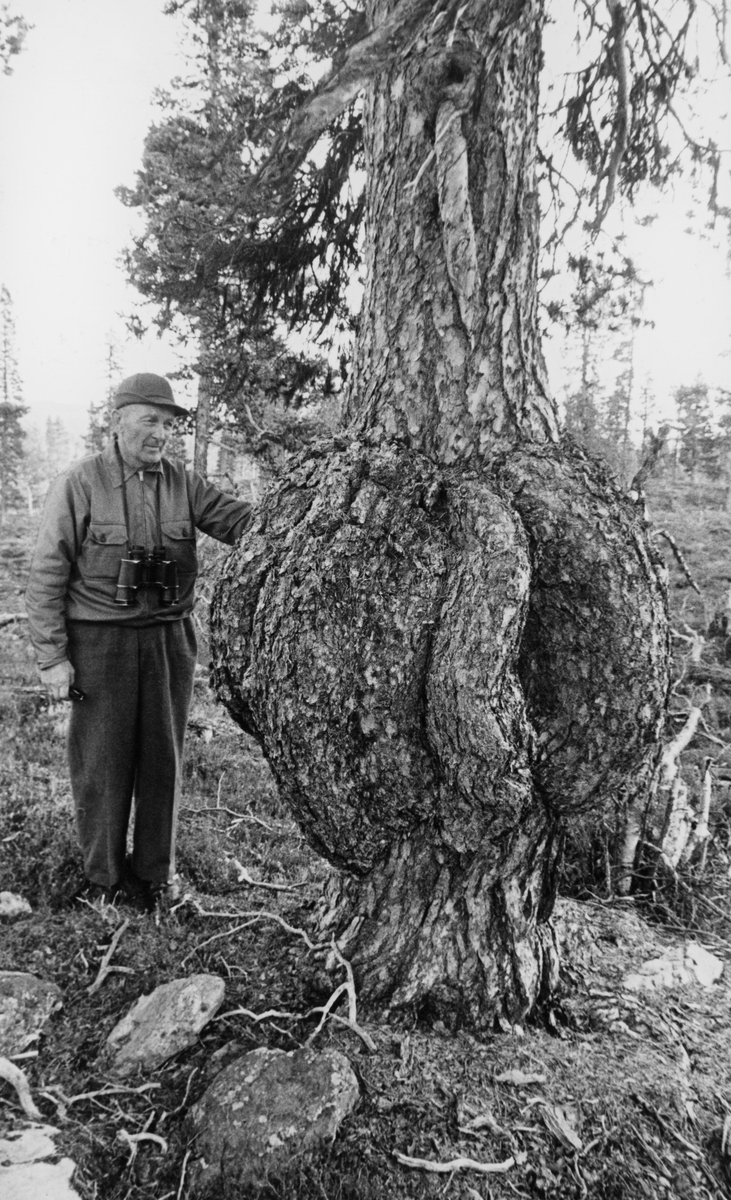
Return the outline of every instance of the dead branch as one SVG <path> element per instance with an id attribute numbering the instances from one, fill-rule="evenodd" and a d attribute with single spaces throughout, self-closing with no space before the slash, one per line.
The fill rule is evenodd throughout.
<path id="1" fill-rule="evenodd" d="M 374 76 L 385 69 L 407 46 L 410 39 L 423 19 L 433 7 L 433 0 L 400 0 L 378 26 L 349 49 L 342 67 L 322 83 L 310 99 L 295 112 L 288 127 L 276 141 L 269 157 L 254 179 L 253 186 L 254 191 L 286 191 L 298 167 L 319 136 L 352 102 Z"/>
<path id="2" fill-rule="evenodd" d="M 141 1094 L 147 1091 L 158 1089 L 162 1086 L 159 1082 L 152 1082 L 136 1087 L 108 1085 L 102 1089 L 80 1094 L 69 1098 L 63 1092 L 60 1088 L 54 1085 L 50 1085 L 43 1094 L 47 1095 L 55 1101 L 54 1096 L 58 1096 L 65 1106 L 69 1106 L 87 1100 L 91 1100 L 116 1094 Z"/>
<path id="3" fill-rule="evenodd" d="M 706 757 L 704 764 L 702 784 L 702 800 L 700 810 L 696 814 L 695 824 L 691 831 L 681 856 L 681 861 L 686 862 L 690 861 L 696 849 L 702 845 L 702 858 L 701 871 L 704 867 L 707 853 L 708 840 L 710 833 L 709 820 L 713 791 L 712 758 Z"/>
<path id="4" fill-rule="evenodd" d="M 661 756 L 662 786 L 669 787 L 677 775 L 678 767 L 678 760 L 683 750 L 687 748 L 695 734 L 702 714 L 702 708 L 693 706 L 690 711 L 686 723 L 674 739 L 665 746 Z"/>
<path id="5" fill-rule="evenodd" d="M 16 1091 L 20 1105 L 27 1116 L 35 1120 L 42 1120 L 42 1114 L 33 1101 L 28 1080 L 22 1070 L 5 1057 L 0 1056 L 0 1078 L 10 1083 Z"/>
<path id="6" fill-rule="evenodd" d="M 317 1014 L 321 1014 L 321 1019 L 316 1028 L 305 1042 L 305 1046 L 309 1046 L 324 1025 L 328 1017 L 346 1026 L 360 1038 L 370 1053 L 377 1053 L 377 1046 L 371 1037 L 357 1022 L 357 1003 L 354 976 L 351 965 L 343 956 L 333 939 L 331 946 L 336 958 L 346 970 L 346 980 L 338 986 L 324 1005 L 315 1007 L 302 1014 L 276 1010 L 269 1010 L 259 1013 L 241 1007 L 217 1016 L 216 1021 L 242 1014 L 256 1023 L 266 1020 L 287 1020 L 295 1022 L 304 1021 Z M 344 993 L 348 995 L 349 1007 L 348 1017 L 343 1017 L 331 1011 Z"/>
<path id="7" fill-rule="evenodd" d="M 612 19 L 612 45 L 611 54 L 617 85 L 617 105 L 614 124 L 614 143 L 606 173 L 606 187 L 604 199 L 593 225 L 594 233 L 598 232 L 614 199 L 619 169 L 626 149 L 630 124 L 628 69 L 626 43 L 627 18 L 625 10 L 618 0 L 608 0 L 608 6 Z M 600 179 L 597 183 L 598 190 Z"/>
<path id="8" fill-rule="evenodd" d="M 312 942 L 305 930 L 292 926 L 277 914 L 263 910 L 251 911 L 216 912 L 204 910 L 198 901 L 190 897 L 186 902 L 191 904 L 201 916 L 227 919 L 239 917 L 246 918 L 244 923 L 221 933 L 213 935 L 197 946 L 186 956 L 181 965 L 185 964 L 198 951 L 214 941 L 234 934 L 254 924 L 259 920 L 266 919 L 274 921 L 280 925 L 284 930 L 304 940 L 309 950 L 314 951 L 326 950 L 328 943 L 317 944 Z"/>
<path id="9" fill-rule="evenodd" d="M 246 868 L 234 856 L 231 860 L 238 872 L 238 883 L 245 883 L 250 886 L 274 891 L 278 892 L 295 890 L 306 885 L 308 881 L 303 881 L 289 885 L 285 884 L 270 883 L 253 879 Z"/>
<path id="10" fill-rule="evenodd" d="M 124 1128 L 117 1132 L 117 1138 L 119 1141 L 127 1144 L 130 1151 L 130 1155 L 127 1166 L 131 1166 L 134 1162 L 138 1152 L 139 1144 L 143 1141 L 150 1141 L 156 1143 L 161 1149 L 162 1153 L 167 1153 L 168 1145 L 167 1141 L 159 1135 L 151 1133 L 143 1132 L 132 1134 L 128 1133 Z"/>
<path id="11" fill-rule="evenodd" d="M 684 574 L 691 586 L 699 596 L 702 594 L 688 567 L 684 557 L 672 535 L 663 529 L 658 529 L 654 531 L 656 536 L 663 538 L 668 542 L 681 570 Z"/>
<path id="12" fill-rule="evenodd" d="M 343 1017 L 331 1011 L 330 1018 L 336 1022 L 342 1024 L 351 1029 L 362 1041 L 370 1053 L 377 1054 L 377 1046 L 375 1042 L 365 1030 L 358 1024 L 349 1018 Z"/>
<path id="13" fill-rule="evenodd" d="M 643 498 L 645 481 L 650 477 L 665 446 L 670 430 L 670 425 L 662 425 L 657 434 L 650 432 L 649 437 L 649 448 L 642 461 L 630 485 L 630 495 L 634 494 L 639 499 Z"/>
<path id="14" fill-rule="evenodd" d="M 88 995 L 93 995 L 98 991 L 109 974 L 113 972 L 134 973 L 133 968 L 118 966 L 111 967 L 110 963 L 121 937 L 129 926 L 130 922 L 127 918 L 122 925 L 115 931 L 111 942 L 103 958 L 95 981 L 86 989 Z"/>
<path id="15" fill-rule="evenodd" d="M 394 1152 L 394 1156 L 400 1164 L 412 1168 L 424 1170 L 431 1173 L 447 1174 L 460 1170 L 472 1170 L 484 1174 L 505 1173 L 516 1165 L 516 1160 L 511 1157 L 499 1163 L 482 1163 L 469 1158 L 459 1157 L 442 1163 L 403 1155 L 398 1152 Z"/>
<path id="16" fill-rule="evenodd" d="M 680 875 L 668 856 L 661 847 L 646 839 L 642 843 L 656 853 L 659 859 L 671 875 L 674 883 L 685 891 L 700 904 L 704 905 L 727 924 L 729 920 L 729 912 L 721 908 L 712 901 L 701 891 L 695 891 Z M 682 932 L 690 932 L 683 928 Z M 709 936 L 706 931 L 704 937 Z M 724 945 L 729 944 L 723 940 Z"/>
<path id="17" fill-rule="evenodd" d="M 182 1167 L 180 1181 L 177 1196 L 177 1200 L 181 1200 L 184 1186 L 187 1165 L 192 1152 L 189 1148 L 185 1154 Z"/>
<path id="18" fill-rule="evenodd" d="M 305 1046 L 309 1046 L 323 1027 L 329 1014 L 331 1009 L 343 994 L 347 992 L 347 981 L 338 986 L 324 1005 L 319 1007 L 318 1010 L 321 1014 L 321 1018 L 317 1026 L 305 1043 Z"/>

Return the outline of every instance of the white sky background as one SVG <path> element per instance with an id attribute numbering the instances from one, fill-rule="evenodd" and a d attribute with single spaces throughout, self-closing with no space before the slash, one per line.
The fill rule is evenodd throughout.
<path id="1" fill-rule="evenodd" d="M 84 435 L 89 405 L 105 396 L 105 338 L 111 330 L 124 342 L 123 373 L 146 369 L 165 373 L 176 368 L 176 357 L 153 337 L 144 345 L 127 336 L 122 314 L 131 312 L 137 293 L 126 284 L 117 260 L 130 237 L 136 217 L 113 196 L 116 185 L 133 183 L 135 170 L 140 166 L 144 136 L 154 117 L 151 100 L 154 87 L 165 86 L 183 65 L 177 57 L 176 21 L 162 14 L 162 0 L 13 0 L 11 8 L 36 26 L 28 34 L 23 52 L 13 59 L 13 75 L 0 78 L 0 281 L 8 287 L 14 303 L 20 371 L 31 418 L 44 425 L 47 416 L 59 417 L 73 435 Z"/>
<path id="2" fill-rule="evenodd" d="M 131 236 L 135 218 L 114 196 L 115 186 L 133 183 L 147 130 L 154 117 L 151 94 L 185 69 L 178 52 L 178 21 L 162 14 L 163 0 L 13 0 L 11 7 L 34 25 L 9 77 L 0 76 L 0 278 L 13 296 L 17 329 L 19 365 L 31 421 L 43 426 L 48 416 L 59 417 L 74 438 L 84 436 L 89 405 L 105 395 L 105 337 L 112 330 L 123 344 L 123 374 L 146 369 L 166 373 L 178 366 L 174 350 L 151 337 L 141 344 L 126 334 L 123 317 L 133 309 L 137 294 L 126 285 L 118 259 Z M 646 315 L 656 326 L 640 335 L 637 348 L 638 384 L 650 378 L 659 401 L 666 400 L 675 386 L 702 378 L 711 386 L 731 389 L 731 283 L 724 249 L 685 234 L 687 197 L 662 203 L 662 218 L 639 235 L 629 223 L 630 245 L 642 274 L 655 280 L 647 295 Z M 546 347 L 553 390 L 560 391 L 565 348 L 554 338 Z M 194 405 L 192 384 L 187 393 L 179 386 L 183 404 Z"/>

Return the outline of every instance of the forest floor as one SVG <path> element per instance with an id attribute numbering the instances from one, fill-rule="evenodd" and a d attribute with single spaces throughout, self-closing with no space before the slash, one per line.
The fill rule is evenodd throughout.
<path id="1" fill-rule="evenodd" d="M 377 1048 L 374 1054 L 346 1027 L 328 1022 L 317 1038 L 348 1055 L 361 1084 L 361 1100 L 332 1145 L 300 1157 L 283 1177 L 235 1194 L 238 1200 L 390 1200 L 443 1196 L 468 1200 L 520 1196 L 555 1200 L 731 1197 L 731 1163 L 723 1130 L 731 1130 L 731 926 L 728 921 L 731 812 L 723 771 L 731 775 L 731 691 L 725 633 L 698 643 L 724 605 L 731 582 L 731 521 L 720 490 L 668 482 L 653 486 L 651 513 L 678 545 L 702 593 L 698 596 L 668 550 L 677 660 L 671 736 L 700 695 L 706 715 L 689 757 L 690 776 L 712 755 L 716 780 L 711 839 L 702 863 L 659 882 L 647 902 L 614 898 L 600 883 L 578 889 L 570 863 L 556 918 L 565 949 L 562 991 L 550 1023 L 478 1040 L 406 1017 L 387 1025 L 358 1016 Z M 342 968 L 328 969 L 324 953 L 310 950 L 300 931 L 313 935 L 327 867 L 311 852 L 283 807 L 260 751 L 216 704 L 200 670 L 191 721 L 180 832 L 179 865 L 189 897 L 164 918 L 69 901 L 81 878 L 64 757 L 67 708 L 47 703 L 38 687 L 23 621 L 0 626 L 0 886 L 29 900 L 32 914 L 1 927 L 0 969 L 29 971 L 60 986 L 64 1000 L 30 1055 L 19 1060 L 46 1121 L 59 1129 L 58 1150 L 79 1164 L 72 1183 L 83 1200 L 182 1200 L 187 1194 L 188 1110 L 208 1085 L 212 1053 L 235 1042 L 241 1052 L 261 1046 L 291 1049 L 307 1040 L 316 1019 L 256 1020 L 230 1011 L 302 1013 L 325 1001 L 342 980 Z M 108 1032 L 140 995 L 173 978 L 200 972 L 219 973 L 227 983 L 224 1006 L 193 1047 L 151 1074 L 154 1089 L 110 1094 L 102 1054 Z M 727 964 L 720 982 L 639 994 L 623 988 L 623 979 L 647 960 L 688 940 L 698 940 Z M 31 538 L 0 530 L 0 614 L 20 613 Z M 442 1164 L 458 1158 L 513 1165 L 494 1175 L 466 1169 L 438 1173 L 401 1164 L 398 1154 Z M 0 1082 L 0 1135 L 25 1123 L 13 1088 Z M 130 919 L 112 961 L 127 972 L 109 974 L 97 992 L 88 993 L 116 929 Z M 123 1135 L 142 1130 L 163 1136 L 165 1145 L 142 1141 L 135 1156 Z"/>

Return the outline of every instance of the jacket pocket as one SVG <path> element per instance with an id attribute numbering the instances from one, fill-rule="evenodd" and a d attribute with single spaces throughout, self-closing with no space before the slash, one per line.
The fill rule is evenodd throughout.
<path id="1" fill-rule="evenodd" d="M 161 523 L 163 541 L 169 557 L 176 562 L 179 576 L 195 576 L 198 568 L 195 531 L 189 521 L 170 521 Z"/>
<path id="2" fill-rule="evenodd" d="M 78 560 L 78 568 L 84 579 L 117 580 L 121 558 L 126 557 L 127 539 L 125 527 L 113 524 L 91 523 Z"/>

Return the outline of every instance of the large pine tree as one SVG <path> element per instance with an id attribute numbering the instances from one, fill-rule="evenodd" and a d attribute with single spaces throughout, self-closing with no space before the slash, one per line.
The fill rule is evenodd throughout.
<path id="1" fill-rule="evenodd" d="M 366 31 L 315 96 L 296 113 L 259 180 L 260 191 L 285 204 L 294 168 L 325 128 L 364 87 L 367 281 L 341 438 L 310 455 L 263 504 L 253 529 L 228 561 L 213 609 L 215 670 L 221 694 L 240 723 L 260 740 L 284 793 L 313 845 L 336 866 L 325 923 L 352 961 L 363 997 L 380 1007 L 417 1006 L 481 1028 L 523 1017 L 549 995 L 557 977 L 557 955 L 550 922 L 565 822 L 619 803 L 641 804 L 651 794 L 667 693 L 667 619 L 663 577 L 641 510 L 590 457 L 562 441 L 541 354 L 537 315 L 539 224 L 537 181 L 538 87 L 545 15 L 541 1 L 369 0 Z M 589 59 L 564 110 L 569 141 L 593 175 L 594 226 L 599 227 L 617 191 L 663 175 L 669 163 L 662 127 L 673 91 L 686 74 L 685 44 L 693 8 L 641 2 L 630 10 L 613 1 L 588 13 Z"/>

